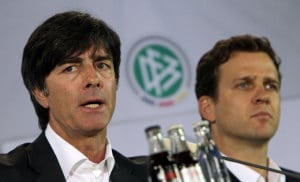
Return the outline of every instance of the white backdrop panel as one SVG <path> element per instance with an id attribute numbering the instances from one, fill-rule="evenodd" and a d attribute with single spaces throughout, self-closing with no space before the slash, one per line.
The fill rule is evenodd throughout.
<path id="1" fill-rule="evenodd" d="M 29 141 L 40 133 L 37 124 L 37 119 L 27 93 L 21 79 L 20 66 L 23 48 L 31 32 L 44 20 L 55 13 L 67 10 L 80 10 L 87 11 L 104 20 L 114 28 L 120 35 L 122 43 L 122 54 L 121 75 L 118 91 L 118 97 L 116 111 L 110 126 L 109 135 L 115 148 L 123 152 L 127 155 L 136 155 L 147 154 L 148 151 L 144 134 L 145 127 L 154 124 L 160 124 L 165 132 L 169 124 L 183 123 L 190 138 L 193 138 L 191 124 L 199 119 L 197 111 L 197 105 L 193 89 L 195 75 L 194 70 L 198 60 L 202 54 L 212 47 L 217 40 L 231 35 L 249 33 L 268 37 L 282 59 L 283 84 L 282 95 L 283 100 L 282 113 L 282 119 L 279 131 L 270 145 L 270 155 L 285 166 L 300 171 L 299 162 L 295 159 L 299 152 L 300 148 L 298 139 L 300 124 L 297 119 L 300 102 L 300 84 L 298 84 L 300 62 L 298 61 L 300 44 L 299 34 L 300 26 L 300 15 L 299 11 L 300 1 L 294 0 L 283 1 L 279 0 L 257 0 L 249 1 L 229 0 L 225 1 L 221 0 L 193 0 L 189 1 L 175 0 L 170 1 L 152 0 L 126 0 L 122 1 L 110 0 L 54 0 L 48 1 L 32 0 L 20 1 L 2 0 L 0 4 L 0 54 L 2 61 L 0 82 L 1 86 L 0 93 L 0 114 L 1 118 L 0 139 L 4 152 L 24 140 Z M 126 75 L 126 60 L 129 50 L 140 39 L 150 35 L 161 36 L 173 41 L 183 50 L 191 66 L 191 86 L 187 91 L 187 97 L 181 102 L 170 107 L 157 107 L 147 104 L 137 97 L 129 85 L 129 81 Z M 13 140 L 17 143 L 9 143 Z"/>

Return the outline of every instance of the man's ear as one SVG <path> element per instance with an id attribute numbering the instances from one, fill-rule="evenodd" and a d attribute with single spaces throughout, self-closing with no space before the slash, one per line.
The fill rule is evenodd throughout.
<path id="1" fill-rule="evenodd" d="M 211 122 L 214 122 L 216 118 L 215 113 L 215 104 L 212 98 L 208 96 L 201 96 L 198 100 L 198 106 L 199 112 L 203 118 Z"/>
<path id="2" fill-rule="evenodd" d="M 47 95 L 48 94 L 44 92 L 46 91 L 43 91 L 37 88 L 35 88 L 32 93 L 39 104 L 45 108 L 48 108 L 49 106 Z"/>

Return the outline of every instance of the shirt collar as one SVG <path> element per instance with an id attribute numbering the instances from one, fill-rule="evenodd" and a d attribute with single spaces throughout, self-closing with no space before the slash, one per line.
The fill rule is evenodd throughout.
<path id="1" fill-rule="evenodd" d="M 269 181 L 275 181 L 277 180 L 279 182 L 285 182 L 286 177 L 285 175 L 274 172 L 269 171 L 268 175 Z M 278 164 L 274 162 L 270 157 L 269 159 L 269 168 L 272 168 L 278 170 L 282 171 L 281 170 Z"/>
<path id="2" fill-rule="evenodd" d="M 66 179 L 74 166 L 75 165 L 77 165 L 83 161 L 88 160 L 88 158 L 84 155 L 77 149 L 62 138 L 53 130 L 49 124 L 48 125 L 45 131 L 45 135 L 51 146 L 58 160 L 60 166 Z M 107 139 L 106 151 L 104 160 L 102 161 L 106 161 L 107 166 L 109 175 L 109 177 L 115 164 L 115 160 L 113 156 L 111 144 L 109 139 Z"/>
<path id="3" fill-rule="evenodd" d="M 234 162 L 228 161 L 225 160 L 225 163 L 228 169 L 241 181 L 251 181 L 256 182 L 261 181 L 265 181 L 263 177 L 258 173 L 249 167 L 245 165 Z M 285 175 L 274 172 L 269 171 L 268 174 L 268 181 L 277 182 L 285 182 Z M 267 167 L 272 168 L 277 170 L 281 170 L 279 166 L 271 159 L 269 157 L 269 166 Z M 221 154 L 224 156 L 226 155 Z"/>

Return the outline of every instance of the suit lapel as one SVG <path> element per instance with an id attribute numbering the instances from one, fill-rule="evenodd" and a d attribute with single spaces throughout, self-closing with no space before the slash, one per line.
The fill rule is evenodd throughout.
<path id="1" fill-rule="evenodd" d="M 112 172 L 111 177 L 111 182 L 125 181 L 136 182 L 140 182 L 147 181 L 147 172 L 145 167 L 139 166 L 137 169 L 137 166 L 132 163 L 126 158 L 114 150 L 113 149 L 113 153 L 115 161 L 115 165 Z"/>
<path id="2" fill-rule="evenodd" d="M 281 167 L 281 170 L 285 172 L 291 174 L 289 175 L 285 175 L 286 177 L 286 182 L 299 182 L 300 180 L 300 173 L 284 168 Z"/>
<path id="3" fill-rule="evenodd" d="M 231 179 L 231 182 L 240 182 L 240 180 L 228 169 L 229 174 Z"/>
<path id="4" fill-rule="evenodd" d="M 57 159 L 49 143 L 46 138 L 44 132 L 32 143 L 25 147 L 25 155 L 27 155 L 28 163 L 28 168 L 24 169 L 21 174 L 23 181 L 38 182 L 64 182 L 66 181 Z M 126 158 L 117 152 L 113 150 L 113 154 L 115 159 L 115 165 L 112 172 L 110 181 L 115 182 L 122 181 L 139 182 L 147 181 L 147 173 L 146 166 L 142 167 L 143 166 L 137 166 L 131 162 Z"/>
<path id="5" fill-rule="evenodd" d="M 115 158 L 116 162 L 111 175 L 111 180 L 112 182 L 123 181 L 135 181 L 131 178 L 133 178 L 132 173 L 133 175 L 133 170 L 128 166 L 123 166 L 125 165 L 121 161 L 116 158 L 119 158 L 115 156 Z"/>
<path id="6" fill-rule="evenodd" d="M 121 169 L 119 166 L 115 165 L 111 175 L 111 180 L 112 182 L 123 181 L 127 181 L 125 180 L 129 179 L 128 173 L 123 170 L 125 169 Z"/>
<path id="7" fill-rule="evenodd" d="M 44 133 L 42 133 L 33 143 L 26 148 L 28 159 L 29 166 L 34 170 L 36 175 L 34 181 L 39 182 L 64 182 L 65 180 L 64 176 L 60 167 L 57 159 L 51 147 L 46 138 Z"/>

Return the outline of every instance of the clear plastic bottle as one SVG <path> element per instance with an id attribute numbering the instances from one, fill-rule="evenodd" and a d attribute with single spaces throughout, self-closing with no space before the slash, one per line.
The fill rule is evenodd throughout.
<path id="1" fill-rule="evenodd" d="M 192 154 L 188 147 L 185 137 L 185 135 L 184 130 L 182 125 L 178 124 L 179 125 L 172 125 L 168 130 L 168 137 L 170 138 L 171 142 L 171 154 L 173 159 L 178 167 L 179 172 L 184 182 L 206 182 L 206 181 L 203 175 L 202 170 L 197 160 L 194 159 Z"/>
<path id="2" fill-rule="evenodd" d="M 149 174 L 149 178 L 148 178 L 150 182 L 182 182 L 178 171 L 177 167 L 174 162 L 169 159 L 169 152 L 166 148 L 163 142 L 163 136 L 161 131 L 161 127 L 158 125 L 154 125 L 146 128 L 145 131 L 147 138 L 148 143 L 149 145 L 150 159 Z"/>
<path id="3" fill-rule="evenodd" d="M 203 170 L 204 176 L 211 182 L 231 182 L 230 177 L 226 166 L 216 145 L 211 136 L 209 122 L 204 120 L 200 121 L 193 124 L 194 133 L 195 133 L 198 146 L 198 149 L 197 154 L 199 163 Z"/>

